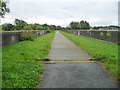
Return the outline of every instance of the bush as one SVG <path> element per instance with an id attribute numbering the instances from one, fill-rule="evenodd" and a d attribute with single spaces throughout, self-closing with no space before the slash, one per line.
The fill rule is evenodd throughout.
<path id="1" fill-rule="evenodd" d="M 20 39 L 21 41 L 28 40 L 32 40 L 33 34 L 32 36 L 32 31 L 30 30 L 24 30 L 26 31 L 22 31 L 20 34 Z"/>

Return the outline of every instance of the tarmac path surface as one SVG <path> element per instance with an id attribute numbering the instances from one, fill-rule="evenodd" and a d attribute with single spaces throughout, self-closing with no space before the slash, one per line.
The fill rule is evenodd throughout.
<path id="1" fill-rule="evenodd" d="M 88 60 L 92 58 L 87 54 L 87 53 L 82 50 L 77 46 L 74 44 L 69 40 L 61 34 L 59 33 L 61 32 L 56 32 L 56 34 L 52 43 L 50 52 L 48 56 L 49 59 L 52 60 Z"/>
<path id="2" fill-rule="evenodd" d="M 56 34 L 54 38 L 52 43 L 50 52 L 48 56 L 48 58 L 52 61 L 47 61 L 49 62 L 44 65 L 45 70 L 43 74 L 43 80 L 39 83 L 38 87 L 41 88 L 118 88 L 118 85 L 116 81 L 112 79 L 110 75 L 101 67 L 101 65 L 96 62 L 89 62 L 89 61 L 91 57 L 87 53 L 82 50 L 61 34 L 59 33 L 61 32 L 56 32 Z M 70 61 L 71 60 L 73 61 Z"/>

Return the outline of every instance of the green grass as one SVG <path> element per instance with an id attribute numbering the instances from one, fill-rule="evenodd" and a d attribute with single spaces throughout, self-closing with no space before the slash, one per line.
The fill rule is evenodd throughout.
<path id="1" fill-rule="evenodd" d="M 0 48 L 0 88 L 2 88 L 2 48 Z"/>
<path id="2" fill-rule="evenodd" d="M 43 71 L 43 62 L 48 53 L 48 52 L 50 48 L 51 42 L 54 36 L 54 34 L 53 32 L 45 35 L 43 35 L 33 39 L 33 41 L 24 41 L 16 43 L 17 44 L 7 46 L 2 48 L 2 66 L 2 87 L 5 88 L 32 88 L 36 87 L 36 86 Z"/>
<path id="3" fill-rule="evenodd" d="M 118 76 L 118 45 L 114 43 L 101 40 L 96 39 L 83 36 L 79 36 L 71 34 L 64 32 L 61 33 L 64 35 L 73 42 L 88 53 L 90 55 L 93 57 L 93 60 L 97 60 L 103 63 L 107 70 L 109 70 L 112 74 L 113 75 L 116 77 L 118 77 L 120 81 L 120 73 Z"/>

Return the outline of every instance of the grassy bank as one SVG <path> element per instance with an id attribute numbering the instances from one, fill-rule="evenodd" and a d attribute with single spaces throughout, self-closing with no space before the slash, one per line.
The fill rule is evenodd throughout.
<path id="1" fill-rule="evenodd" d="M 2 58 L 2 82 L 3 88 L 34 88 L 36 85 L 39 79 L 39 78 L 43 71 L 43 69 L 42 65 L 45 58 L 48 53 L 51 43 L 52 40 L 54 36 L 54 34 L 53 32 L 45 35 L 43 35 L 33 39 L 33 41 L 24 41 L 17 43 L 16 44 L 7 46 L 3 48 L 2 53 L 3 57 Z"/>
<path id="2" fill-rule="evenodd" d="M 72 41 L 77 45 L 84 50 L 93 57 L 93 60 L 97 60 L 103 63 L 107 70 L 109 70 L 115 77 L 119 77 L 119 81 L 120 79 L 120 75 L 118 75 L 118 48 L 117 44 L 110 42 L 99 40 L 92 38 L 85 37 L 83 36 L 79 36 L 71 34 L 64 32 L 62 32 L 66 37 Z"/>

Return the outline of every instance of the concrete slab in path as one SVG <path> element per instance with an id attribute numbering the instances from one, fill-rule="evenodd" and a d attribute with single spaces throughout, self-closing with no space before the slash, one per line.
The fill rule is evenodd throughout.
<path id="1" fill-rule="evenodd" d="M 74 44 L 60 33 L 61 32 L 56 32 L 55 36 L 52 43 L 50 52 L 49 53 L 48 58 L 51 60 L 90 60 L 91 58 L 87 53 L 80 49 L 80 47 L 79 47 Z"/>
<path id="2" fill-rule="evenodd" d="M 40 83 L 39 87 L 42 88 L 117 88 L 118 86 L 116 82 L 112 79 L 111 78 L 101 67 L 98 63 L 92 62 L 82 62 L 78 63 L 72 62 L 60 62 L 62 63 L 46 64 L 45 63 L 45 68 L 44 77 L 43 81 Z"/>

